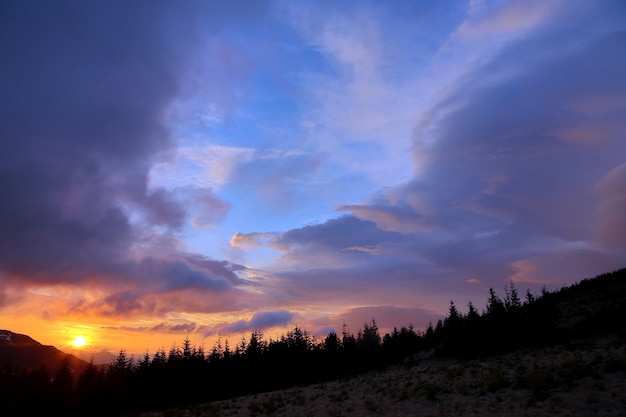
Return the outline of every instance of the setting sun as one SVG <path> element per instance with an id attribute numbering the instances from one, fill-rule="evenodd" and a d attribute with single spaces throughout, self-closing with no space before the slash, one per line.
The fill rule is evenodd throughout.
<path id="1" fill-rule="evenodd" d="M 82 336 L 76 336 L 72 341 L 71 343 L 74 347 L 79 348 L 80 348 L 86 345 L 86 338 Z"/>

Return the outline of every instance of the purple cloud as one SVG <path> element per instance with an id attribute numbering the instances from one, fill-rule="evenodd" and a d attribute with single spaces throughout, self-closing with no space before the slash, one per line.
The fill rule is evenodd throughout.
<path id="1" fill-rule="evenodd" d="M 148 272 L 162 290 L 177 290 L 186 287 L 224 290 L 235 279 L 231 271 L 215 263 L 207 271 L 207 260 L 199 270 L 188 260 L 174 260 L 170 255 L 182 253 L 176 234 L 190 218 L 202 226 L 222 219 L 230 206 L 206 190 L 196 190 L 186 197 L 162 188 L 150 188 L 148 178 L 150 169 L 156 158 L 174 150 L 175 142 L 166 124 L 168 109 L 186 87 L 182 84 L 197 50 L 201 46 L 194 22 L 204 18 L 213 29 L 232 14 L 243 16 L 260 8 L 258 4 L 250 2 L 244 10 L 190 3 L 181 6 L 172 2 L 121 4 L 105 2 L 78 3 L 61 1 L 4 4 L 0 19 L 0 38 L 12 40 L 0 44 L 0 53 L 4 58 L 0 67 L 0 138 L 0 192 L 3 202 L 0 207 L 0 270 L 4 281 L 37 283 L 124 282 L 145 285 L 143 274 Z M 111 301 L 117 311 L 134 308 L 122 297 Z M 151 252 L 152 258 L 141 259 Z"/>
<path id="2" fill-rule="evenodd" d="M 291 312 L 284 310 L 276 310 L 278 311 L 256 312 L 250 320 L 241 320 L 236 322 L 215 327 L 209 330 L 207 335 L 222 334 L 227 334 L 238 333 L 256 330 L 261 330 L 277 326 L 284 326 L 291 322 L 294 316 Z"/>
<path id="3" fill-rule="evenodd" d="M 196 323 L 184 323 L 176 325 L 173 325 L 169 323 L 163 322 L 149 329 L 152 331 L 164 332 L 173 333 L 193 333 L 197 327 Z"/>

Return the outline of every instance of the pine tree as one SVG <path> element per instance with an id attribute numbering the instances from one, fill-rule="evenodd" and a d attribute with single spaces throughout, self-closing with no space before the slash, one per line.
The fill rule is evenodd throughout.
<path id="1" fill-rule="evenodd" d="M 109 368 L 109 372 L 116 375 L 126 375 L 126 374 L 130 367 L 129 364 L 129 360 L 126 355 L 126 351 L 123 349 L 121 349 L 115 361 L 111 364 Z"/>
<path id="2" fill-rule="evenodd" d="M 501 316 L 506 310 L 505 306 L 501 299 L 497 296 L 493 288 L 489 288 L 489 295 L 487 307 L 487 314 L 493 316 Z"/>
<path id="3" fill-rule="evenodd" d="M 188 337 L 188 335 L 184 340 L 183 342 L 182 357 L 183 360 L 190 360 L 192 356 L 192 348 L 191 343 Z"/>
<path id="4" fill-rule="evenodd" d="M 324 340 L 324 350 L 327 352 L 337 352 L 339 349 L 340 345 L 340 341 L 338 335 L 333 331 L 331 331 L 326 337 Z"/>
<path id="5" fill-rule="evenodd" d="M 481 317 L 471 301 L 468 304 L 468 311 L 467 318 L 471 323 Z"/>
<path id="6" fill-rule="evenodd" d="M 358 346 L 367 351 L 375 351 L 380 347 L 381 339 L 376 322 L 373 318 L 369 325 L 365 322 L 364 325 L 363 330 L 359 332 L 357 340 Z"/>
<path id="7" fill-rule="evenodd" d="M 223 359 L 226 361 L 230 360 L 232 357 L 232 351 L 231 351 L 228 339 L 226 339 L 225 342 L 223 354 Z"/>
<path id="8" fill-rule="evenodd" d="M 80 377 L 76 386 L 76 393 L 81 409 L 90 412 L 100 402 L 103 392 L 104 376 L 94 363 L 93 356 Z"/>
<path id="9" fill-rule="evenodd" d="M 519 309 L 522 305 L 521 301 L 519 297 L 517 289 L 513 281 L 511 281 L 508 288 L 505 286 L 505 299 L 504 303 L 506 311 L 511 311 Z"/>
<path id="10" fill-rule="evenodd" d="M 73 377 L 72 375 L 73 371 L 70 366 L 69 357 L 66 355 L 56 372 L 53 379 L 52 387 L 54 395 L 54 399 L 61 408 L 67 408 L 71 401 L 73 393 Z"/>

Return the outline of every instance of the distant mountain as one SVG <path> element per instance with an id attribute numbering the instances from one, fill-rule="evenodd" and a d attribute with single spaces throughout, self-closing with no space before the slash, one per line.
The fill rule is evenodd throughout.
<path id="1" fill-rule="evenodd" d="M 77 353 L 78 357 L 83 360 L 89 362 L 93 360 L 94 364 L 99 365 L 108 365 L 114 362 L 117 356 L 109 351 L 101 350 L 96 352 L 92 351 L 81 351 Z"/>
<path id="2" fill-rule="evenodd" d="M 72 355 L 67 354 L 52 346 L 43 345 L 26 335 L 15 333 L 8 330 L 0 330 L 0 365 L 4 369 L 10 366 L 13 372 L 17 372 L 21 370 L 31 370 L 45 367 L 52 376 L 55 373 L 62 363 L 67 359 L 76 379 L 83 372 L 88 363 Z"/>

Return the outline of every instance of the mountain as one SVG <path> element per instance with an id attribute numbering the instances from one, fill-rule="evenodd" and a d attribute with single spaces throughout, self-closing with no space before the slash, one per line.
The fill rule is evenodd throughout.
<path id="1" fill-rule="evenodd" d="M 15 333 L 8 330 L 0 330 L 0 365 L 6 369 L 9 367 L 15 372 L 23 369 L 30 370 L 41 368 L 45 368 L 52 376 L 59 368 L 65 359 L 67 359 L 75 379 L 84 371 L 88 363 L 72 355 L 67 354 L 52 346 L 43 345 L 26 335 Z"/>
<path id="2" fill-rule="evenodd" d="M 101 367 L 105 367 L 112 363 L 116 360 L 116 355 L 108 351 L 104 350 L 98 351 L 81 351 L 77 353 L 79 358 L 83 360 L 88 362 L 93 360 L 94 364 L 98 365 Z"/>

